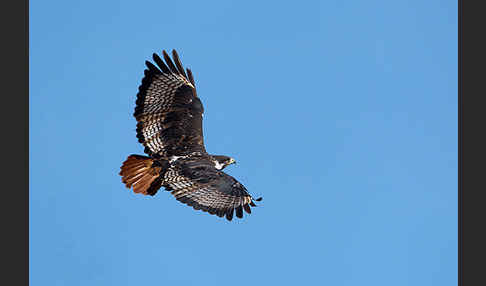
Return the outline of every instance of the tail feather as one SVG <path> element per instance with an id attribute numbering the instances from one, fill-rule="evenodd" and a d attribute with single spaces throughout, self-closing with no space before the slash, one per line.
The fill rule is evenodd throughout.
<path id="1" fill-rule="evenodd" d="M 147 190 L 150 186 L 150 184 L 154 181 L 156 177 L 151 175 L 150 173 L 146 173 L 136 182 L 135 183 L 134 182 L 133 189 L 135 193 L 140 193 L 147 194 Z"/>
<path id="2" fill-rule="evenodd" d="M 160 180 L 157 180 L 161 174 L 162 169 L 159 163 L 154 165 L 155 162 L 153 158 L 139 155 L 130 155 L 122 164 L 120 174 L 122 177 L 122 181 L 129 189 L 133 187 L 133 191 L 136 193 L 140 193 L 146 195 L 154 195 L 161 186 Z"/>
<path id="3" fill-rule="evenodd" d="M 139 180 L 144 174 L 145 173 L 141 173 L 137 174 L 134 173 L 130 174 L 133 177 L 128 177 L 122 178 L 122 182 L 129 188 L 131 188 L 133 184 Z"/>

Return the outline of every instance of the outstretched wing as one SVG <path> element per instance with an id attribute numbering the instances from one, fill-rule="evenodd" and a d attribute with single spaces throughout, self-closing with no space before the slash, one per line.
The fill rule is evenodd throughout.
<path id="1" fill-rule="evenodd" d="M 149 68 L 144 71 L 145 75 L 139 88 L 134 115 L 137 121 L 137 138 L 145 147 L 144 152 L 153 157 L 183 155 L 197 151 L 205 153 L 202 126 L 203 105 L 197 96 L 194 79 L 190 70 L 185 71 L 175 50 L 172 51 L 174 63 L 167 53 L 163 51 L 164 62 L 157 54 L 153 54 L 153 59 L 158 67 L 147 61 L 145 65 Z"/>
<path id="2" fill-rule="evenodd" d="M 253 198 L 247 191 L 245 187 L 230 175 L 216 169 L 213 163 L 208 160 L 198 158 L 196 159 L 178 160 L 175 166 L 166 173 L 164 180 L 166 189 L 170 191 L 174 195 L 177 200 L 190 206 L 197 210 L 201 210 L 220 217 L 226 216 L 227 219 L 231 221 L 235 212 L 238 218 L 243 218 L 243 209 L 248 213 L 252 213 L 250 206 L 256 206 Z M 260 198 L 255 200 L 256 201 L 262 200 Z"/>

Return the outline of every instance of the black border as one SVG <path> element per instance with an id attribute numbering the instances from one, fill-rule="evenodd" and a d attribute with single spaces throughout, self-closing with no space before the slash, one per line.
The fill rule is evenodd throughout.
<path id="1" fill-rule="evenodd" d="M 458 275 L 459 285 L 486 285 L 485 265 L 484 258 L 486 254 L 485 247 L 486 238 L 484 218 L 486 217 L 486 198 L 485 194 L 486 188 L 486 176 L 485 172 L 486 156 L 485 152 L 486 140 L 484 129 L 486 118 L 486 102 L 485 73 L 484 68 L 486 64 L 484 33 L 485 22 L 484 11 L 480 5 L 481 1 L 458 1 L 458 51 L 459 55 L 458 76 L 458 87 L 459 91 L 458 100 L 458 158 L 458 182 L 459 186 L 458 195 Z"/>
<path id="2" fill-rule="evenodd" d="M 28 122 L 29 114 L 28 102 L 29 98 L 28 64 L 29 60 L 29 51 L 28 47 L 29 37 L 28 1 L 3 1 L 0 5 L 0 10 L 2 14 L 0 18 L 0 26 L 2 30 L 2 45 L 0 45 L 2 53 L 1 75 L 2 83 L 2 118 L 3 126 L 1 142 L 9 144 L 2 149 L 2 164 L 5 169 L 2 173 L 2 205 L 0 212 L 2 219 L 2 261 L 5 265 L 2 269 L 2 285 L 28 285 L 29 279 L 28 249 L 29 245 L 29 202 L 28 198 L 29 192 L 28 162 L 29 146 L 28 136 L 29 126 Z"/>

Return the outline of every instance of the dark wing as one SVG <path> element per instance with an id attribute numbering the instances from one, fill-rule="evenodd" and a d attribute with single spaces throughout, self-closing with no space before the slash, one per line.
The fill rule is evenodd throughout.
<path id="1" fill-rule="evenodd" d="M 177 200 L 190 206 L 197 210 L 201 210 L 220 217 L 226 216 L 227 220 L 232 220 L 234 212 L 238 218 L 243 218 L 243 209 L 248 213 L 252 213 L 250 206 L 256 206 L 253 198 L 247 191 L 245 187 L 230 175 L 218 170 L 214 167 L 213 163 L 208 160 L 198 158 L 196 159 L 178 160 L 175 166 L 166 173 L 164 179 L 165 187 L 174 195 Z M 260 198 L 255 201 L 262 200 Z"/>
<path id="2" fill-rule="evenodd" d="M 155 53 L 152 58 L 158 67 L 147 61 L 145 65 L 149 68 L 144 71 L 145 75 L 139 88 L 134 116 L 137 120 L 137 138 L 145 147 L 144 152 L 153 157 L 183 155 L 197 151 L 205 153 L 202 126 L 203 105 L 196 94 L 194 79 L 189 69 L 185 72 L 175 50 L 173 50 L 174 63 L 167 53 L 163 51 L 165 62 Z"/>

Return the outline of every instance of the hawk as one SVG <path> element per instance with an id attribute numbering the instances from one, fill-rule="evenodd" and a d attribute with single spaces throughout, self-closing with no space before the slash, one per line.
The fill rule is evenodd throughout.
<path id="1" fill-rule="evenodd" d="M 144 62 L 148 68 L 144 70 L 144 77 L 138 91 L 134 116 L 137 122 L 136 132 L 138 140 L 145 147 L 144 152 L 149 156 L 137 155 L 130 155 L 122 164 L 120 174 L 125 185 L 136 193 L 153 196 L 162 187 L 171 192 L 177 200 L 194 208 L 221 217 L 225 217 L 231 222 L 234 212 L 238 218 L 243 218 L 243 210 L 251 214 L 251 207 L 256 207 L 255 200 L 260 202 L 261 198 L 255 199 L 248 193 L 246 188 L 234 178 L 221 170 L 236 161 L 229 156 L 208 154 L 205 150 L 202 125 L 203 104 L 197 95 L 194 78 L 190 69 L 184 69 L 177 53 L 174 49 L 172 52 L 173 62 L 167 52 L 163 51 L 163 61 L 157 54 L 153 53 L 153 60 L 156 65 L 148 61 Z"/>

